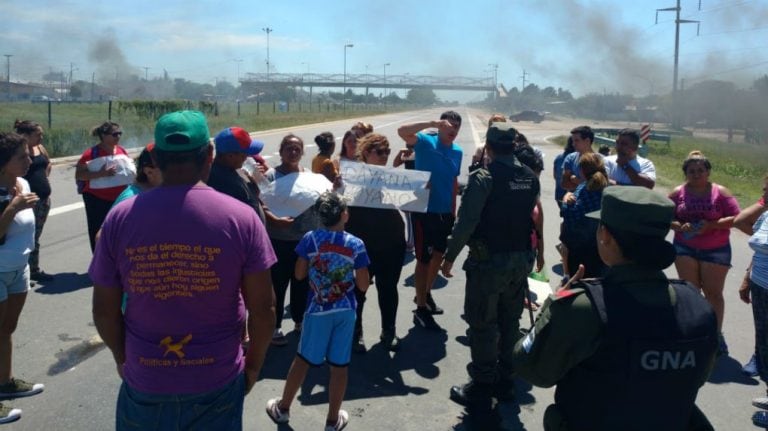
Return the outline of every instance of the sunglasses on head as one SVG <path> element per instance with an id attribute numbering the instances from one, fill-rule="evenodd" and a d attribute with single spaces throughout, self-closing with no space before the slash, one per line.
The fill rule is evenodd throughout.
<path id="1" fill-rule="evenodd" d="M 378 155 L 381 156 L 387 156 L 390 154 L 391 150 L 388 148 L 380 148 L 378 149 L 373 149 L 369 151 L 374 152 Z"/>

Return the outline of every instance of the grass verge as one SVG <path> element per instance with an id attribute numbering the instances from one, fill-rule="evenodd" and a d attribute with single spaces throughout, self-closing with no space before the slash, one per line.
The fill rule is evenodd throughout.
<path id="1" fill-rule="evenodd" d="M 48 103 L 13 102 L 0 104 L 0 131 L 11 131 L 16 119 L 36 121 L 45 128 L 45 145 L 51 155 L 55 157 L 78 155 L 86 148 L 95 143 L 95 139 L 90 136 L 90 130 L 108 119 L 108 103 L 51 103 L 51 127 L 48 127 Z M 255 103 L 240 104 L 240 116 L 235 103 L 220 103 L 218 116 L 207 115 L 209 127 L 213 135 L 225 127 L 236 125 L 252 132 L 315 123 L 380 114 L 414 108 L 410 106 L 396 107 L 347 105 L 346 111 L 339 106 L 313 103 L 310 110 L 309 104 L 290 105 L 290 112 L 281 112 L 273 107 L 273 103 L 260 103 L 258 111 Z M 121 144 L 127 148 L 140 147 L 153 140 L 154 120 L 141 118 L 133 112 L 118 112 L 117 103 L 113 103 L 112 120 L 120 124 L 124 132 Z M 311 137 L 303 137 L 311 141 Z"/>

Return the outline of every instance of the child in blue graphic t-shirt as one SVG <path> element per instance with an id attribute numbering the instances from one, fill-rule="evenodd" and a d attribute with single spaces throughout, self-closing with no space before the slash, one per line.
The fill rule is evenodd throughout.
<path id="1" fill-rule="evenodd" d="M 294 275 L 300 280 L 308 278 L 311 289 L 305 314 L 301 337 L 296 356 L 289 371 L 281 398 L 269 399 L 266 408 L 268 416 L 278 424 L 288 422 L 290 406 L 311 365 L 321 365 L 324 361 L 330 365 L 329 410 L 326 422 L 326 430 L 341 430 L 348 423 L 348 413 L 340 408 L 346 388 L 348 366 L 350 359 L 357 304 L 354 289 L 366 291 L 369 284 L 369 259 L 362 240 L 344 231 L 344 227 L 349 218 L 346 204 L 340 196 L 333 192 L 326 192 L 319 197 L 315 205 L 324 227 L 306 233 L 295 249 L 298 256 Z"/>

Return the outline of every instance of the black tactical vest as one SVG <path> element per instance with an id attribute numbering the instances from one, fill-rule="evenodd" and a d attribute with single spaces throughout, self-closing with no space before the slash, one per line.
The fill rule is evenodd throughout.
<path id="1" fill-rule="evenodd" d="M 539 180 L 532 171 L 515 160 L 515 165 L 511 166 L 498 162 L 491 162 L 486 169 L 490 172 L 493 182 L 492 190 L 486 201 L 480 220 L 473 234 L 471 239 L 481 240 L 491 253 L 519 251 L 526 251 L 531 249 L 530 237 L 533 226 L 531 215 L 540 192 Z"/>
<path id="2" fill-rule="evenodd" d="M 676 305 L 654 306 L 640 303 L 622 287 L 612 285 L 605 288 L 597 281 L 584 283 L 593 306 L 603 322 L 603 339 L 595 355 L 572 369 L 556 387 L 555 401 L 565 420 L 569 431 L 631 430 L 678 431 L 687 429 L 700 383 L 704 381 L 717 347 L 717 325 L 715 315 L 711 307 L 695 288 L 682 281 L 669 281 L 677 296 Z"/>

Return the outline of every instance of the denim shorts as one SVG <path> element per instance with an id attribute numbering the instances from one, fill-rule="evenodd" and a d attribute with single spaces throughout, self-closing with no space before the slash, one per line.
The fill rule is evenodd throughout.
<path id="1" fill-rule="evenodd" d="M 730 243 L 723 247 L 712 249 L 697 249 L 675 242 L 674 245 L 676 250 L 677 256 L 688 256 L 698 261 L 711 263 L 731 267 L 731 248 Z"/>
<path id="2" fill-rule="evenodd" d="M 333 366 L 342 367 L 350 364 L 352 341 L 356 317 L 355 310 L 350 309 L 341 311 L 334 311 L 322 313 L 306 313 L 303 322 L 301 337 L 297 351 L 297 355 L 313 366 L 318 366 L 326 362 Z"/>
<path id="3" fill-rule="evenodd" d="M 242 373 L 222 388 L 199 394 L 183 394 L 177 395 L 145 393 L 132 389 L 123 381 L 118 396 L 116 418 L 116 431 L 141 430 L 168 430 L 172 429 L 241 431 L 243 408 L 245 393 L 245 377 Z"/>
<path id="4" fill-rule="evenodd" d="M 30 278 L 30 272 L 28 264 L 24 268 L 14 271 L 0 272 L 0 302 L 6 301 L 9 295 L 25 293 L 29 290 Z"/>

